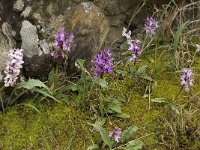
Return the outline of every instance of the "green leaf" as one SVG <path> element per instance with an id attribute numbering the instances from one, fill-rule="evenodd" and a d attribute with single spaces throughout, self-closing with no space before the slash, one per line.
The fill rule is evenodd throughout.
<path id="1" fill-rule="evenodd" d="M 56 99 L 53 95 L 50 95 L 52 94 L 48 92 L 50 91 L 46 91 L 43 89 L 35 88 L 31 90 L 39 93 L 54 100 L 57 102 L 62 103 Z"/>
<path id="2" fill-rule="evenodd" d="M 126 51 L 120 54 L 124 56 L 131 55 L 133 53 L 129 50 Z"/>
<path id="3" fill-rule="evenodd" d="M 122 75 L 123 77 L 127 75 L 127 71 L 121 70 L 116 70 L 116 73 Z"/>
<path id="4" fill-rule="evenodd" d="M 154 81 L 152 85 L 152 89 L 153 91 L 157 89 L 158 85 L 157 81 Z"/>
<path id="5" fill-rule="evenodd" d="M 178 114 L 179 116 L 180 112 L 176 105 L 171 103 L 170 105 L 172 110 L 176 112 L 176 114 Z"/>
<path id="6" fill-rule="evenodd" d="M 24 106 L 29 107 L 36 111 L 36 112 L 41 113 L 34 105 L 26 103 L 23 103 L 19 104 L 16 105 L 20 106 Z"/>
<path id="7" fill-rule="evenodd" d="M 69 97 L 66 95 L 62 93 L 57 93 L 53 96 L 57 99 L 61 99 L 65 101 L 66 102 L 70 101 L 69 100 Z"/>
<path id="8" fill-rule="evenodd" d="M 128 45 L 126 41 L 124 42 L 120 45 L 120 49 L 125 50 L 129 49 L 128 48 Z"/>
<path id="9" fill-rule="evenodd" d="M 47 87 L 44 83 L 39 80 L 34 79 L 30 79 L 26 82 L 22 82 L 17 85 L 15 89 L 16 91 L 16 89 L 25 88 L 25 89 L 34 91 L 39 93 L 54 100 L 58 102 L 61 102 L 59 101 L 53 96 L 51 91 L 50 91 L 49 87 Z"/>
<path id="10" fill-rule="evenodd" d="M 143 96 L 144 100 L 145 98 L 149 98 L 149 94 L 144 94 Z"/>
<path id="11" fill-rule="evenodd" d="M 150 56 L 145 57 L 147 58 L 150 63 L 155 63 L 155 60 Z"/>
<path id="12" fill-rule="evenodd" d="M 129 115 L 125 113 L 116 113 L 118 114 L 114 114 L 114 116 L 125 119 L 130 118 L 130 115 Z"/>
<path id="13" fill-rule="evenodd" d="M 49 91 L 50 94 L 51 92 L 49 88 L 50 87 L 47 87 L 44 83 L 39 80 L 34 79 L 30 79 L 26 82 L 22 82 L 17 85 L 16 88 L 17 89 L 23 88 L 31 90 L 32 89 L 36 87 L 44 88 L 45 89 Z"/>
<path id="14" fill-rule="evenodd" d="M 121 101 L 118 100 L 120 99 L 112 98 L 110 99 L 109 99 L 107 107 L 107 113 L 122 113 L 121 108 L 120 104 L 121 105 L 122 104 Z"/>
<path id="15" fill-rule="evenodd" d="M 127 101 L 122 93 L 120 93 L 119 96 L 118 95 L 116 99 L 119 101 L 124 103 L 127 102 Z"/>
<path id="16" fill-rule="evenodd" d="M 130 65 L 130 71 L 132 75 L 135 75 L 136 71 L 136 67 L 134 65 Z"/>
<path id="17" fill-rule="evenodd" d="M 113 110 L 113 113 L 122 113 L 121 108 L 121 106 L 119 104 L 115 103 L 111 103 L 108 107 L 108 113 L 110 109 L 112 113 Z"/>
<path id="18" fill-rule="evenodd" d="M 92 144 L 94 145 L 89 146 L 87 150 L 90 150 L 99 149 L 98 145 L 96 144 Z"/>
<path id="19" fill-rule="evenodd" d="M 153 48 L 148 50 L 148 53 L 152 53 L 159 50 L 162 51 L 165 49 L 169 48 L 170 45 L 157 45 L 157 46 Z M 150 63 L 155 63 L 156 60 L 155 60 L 150 56 L 145 57 L 147 58 Z"/>
<path id="20" fill-rule="evenodd" d="M 108 134 L 104 128 L 96 124 L 89 124 L 91 125 L 98 131 L 99 131 L 100 134 L 102 139 L 104 142 L 104 143 L 108 145 L 111 150 L 112 146 L 112 143 L 108 135 Z"/>
<path id="21" fill-rule="evenodd" d="M 154 80 L 150 77 L 151 76 L 144 75 L 140 76 L 141 78 L 149 81 L 153 81 Z"/>
<path id="22" fill-rule="evenodd" d="M 96 78 L 95 82 L 101 86 L 103 88 L 107 88 L 107 86 L 108 88 L 107 83 L 105 79 L 97 78 Z"/>
<path id="23" fill-rule="evenodd" d="M 106 117 L 102 117 L 100 118 L 94 123 L 100 126 L 103 126 L 101 125 L 105 124 L 106 121 Z"/>
<path id="24" fill-rule="evenodd" d="M 136 126 L 131 126 L 129 127 L 125 130 L 122 132 L 122 137 L 121 138 L 122 142 L 124 142 L 129 139 L 132 135 L 132 134 L 138 130 L 138 127 Z"/>
<path id="25" fill-rule="evenodd" d="M 144 73 L 146 71 L 147 65 L 143 65 L 136 71 L 136 75 L 138 75 Z"/>
<path id="26" fill-rule="evenodd" d="M 77 64 L 75 65 L 79 65 L 78 66 L 81 70 L 85 69 L 84 64 L 85 60 L 81 59 L 77 59 L 76 62 Z"/>
<path id="27" fill-rule="evenodd" d="M 179 40 L 182 34 L 182 33 L 186 27 L 188 22 L 186 22 L 182 24 L 181 25 L 177 30 L 175 34 L 173 46 L 174 46 L 174 51 L 176 51 L 178 47 L 179 43 Z"/>
<path id="28" fill-rule="evenodd" d="M 78 88 L 76 84 L 72 84 L 74 85 L 69 85 L 65 88 L 68 89 L 69 89 L 73 91 L 73 92 L 78 91 Z"/>
<path id="29" fill-rule="evenodd" d="M 56 76 L 55 72 L 55 68 L 54 70 L 53 68 L 49 74 L 48 79 L 48 84 L 49 86 L 53 84 L 54 84 L 55 80 L 55 74 Z"/>
<path id="30" fill-rule="evenodd" d="M 150 102 L 161 103 L 166 103 L 166 99 L 164 98 L 155 98 L 150 100 L 152 101 Z"/>
<path id="31" fill-rule="evenodd" d="M 127 143 L 125 148 L 123 149 L 126 150 L 138 150 L 142 149 L 142 148 L 144 144 L 141 140 L 133 140 L 135 141 L 131 141 Z"/>
<path id="32" fill-rule="evenodd" d="M 90 75 L 90 74 L 84 66 L 84 64 L 85 60 L 81 59 L 77 59 L 75 65 L 77 67 L 81 69 L 81 70 L 89 75 Z"/>

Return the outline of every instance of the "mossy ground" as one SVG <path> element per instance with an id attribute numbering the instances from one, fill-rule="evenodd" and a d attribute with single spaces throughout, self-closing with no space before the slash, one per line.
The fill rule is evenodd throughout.
<path id="1" fill-rule="evenodd" d="M 0 114 L 0 149 L 71 149 L 78 150 L 85 149 L 94 142 L 97 142 L 99 138 L 95 134 L 90 131 L 91 127 L 86 122 L 93 122 L 91 113 L 84 112 L 76 106 L 63 104 L 54 103 L 50 105 L 47 103 L 36 103 L 42 113 L 38 113 L 32 109 L 24 106 L 16 106 L 9 108 L 5 114 Z M 149 100 L 141 97 L 143 96 L 134 90 L 134 85 L 132 88 L 130 83 L 128 83 L 124 80 L 116 80 L 116 82 L 112 82 L 110 86 L 112 87 L 111 94 L 115 94 L 119 91 L 121 91 L 129 101 L 122 106 L 123 111 L 130 115 L 130 119 L 119 119 L 111 117 L 109 118 L 110 122 L 108 126 L 119 126 L 124 129 L 128 126 L 133 125 L 137 125 L 140 129 L 134 138 L 143 137 L 142 139 L 145 143 L 148 149 L 167 149 L 166 146 L 161 144 L 161 140 L 164 133 L 163 130 L 167 130 L 165 124 L 168 116 L 170 113 L 167 104 L 150 103 L 151 106 L 149 110 Z M 173 97 L 177 94 L 180 89 L 179 81 L 175 80 L 169 76 L 163 74 L 162 78 L 158 79 L 158 86 L 155 93 L 155 97 L 162 97 L 172 102 Z M 184 90 L 173 103 L 178 105 L 186 102 L 188 98 L 184 98 Z M 198 91 L 197 86 L 194 86 L 193 90 Z M 195 81 L 199 83 L 199 80 Z"/>
<path id="2" fill-rule="evenodd" d="M 200 148 L 199 138 L 197 132 L 189 130 L 197 129 L 196 126 L 200 124 L 198 120 L 199 114 L 199 101 L 191 101 L 194 105 L 190 104 L 179 115 L 175 114 L 175 110 L 171 109 L 170 104 L 174 104 L 178 107 L 186 103 L 188 100 L 187 94 L 183 90 L 178 97 L 174 99 L 181 87 L 180 86 L 179 76 L 164 71 L 158 76 L 157 81 L 158 85 L 154 93 L 154 97 L 161 98 L 165 98 L 168 103 L 155 103 L 153 102 L 149 103 L 149 98 L 143 98 L 144 91 L 142 86 L 140 89 L 140 85 L 135 83 L 129 79 L 115 79 L 115 83 L 110 81 L 109 87 L 111 88 L 108 95 L 115 95 L 120 91 L 128 101 L 122 105 L 122 110 L 130 115 L 130 119 L 121 119 L 113 117 L 108 117 L 105 125 L 107 129 L 111 129 L 117 126 L 121 127 L 123 129 L 131 125 L 135 125 L 139 127 L 139 131 L 131 138 L 140 138 L 144 141 L 146 149 L 158 149 L 162 150 L 167 149 L 172 149 L 183 148 L 179 145 L 184 145 L 186 149 L 196 149 Z M 5 114 L 0 114 L 0 149 L 4 150 L 9 149 L 17 150 L 20 149 L 61 149 L 86 150 L 88 146 L 96 142 L 98 143 L 100 139 L 99 134 L 93 130 L 87 123 L 94 123 L 95 120 L 93 114 L 89 111 L 84 111 L 78 106 L 73 104 L 75 100 L 71 100 L 72 103 L 68 104 L 64 103 L 61 104 L 53 102 L 33 102 L 32 104 L 36 105 L 40 112 L 39 113 L 28 107 L 22 106 L 15 106 L 8 109 Z M 195 84 L 192 89 L 193 94 L 198 93 L 199 89 L 200 78 L 198 73 L 200 72 L 198 67 L 199 63 L 197 61 L 196 66 Z M 186 119 L 182 122 L 184 125 L 180 125 L 179 119 Z M 190 108 L 195 106 L 194 111 L 190 113 L 191 109 Z M 194 134 L 188 133 L 189 131 Z"/>
<path id="3" fill-rule="evenodd" d="M 0 138 L 1 136 L 0 145 L 0 149 L 32 149 L 68 149 L 66 148 L 73 149 L 86 149 L 89 144 L 91 143 L 88 129 L 87 120 L 90 121 L 87 115 L 83 113 L 79 110 L 69 106 L 58 104 L 53 104 L 53 106 L 42 105 L 41 108 L 42 108 L 41 113 L 38 113 L 29 108 L 21 106 L 17 106 L 10 109 L 3 115 L 2 113 L 0 116 Z"/>

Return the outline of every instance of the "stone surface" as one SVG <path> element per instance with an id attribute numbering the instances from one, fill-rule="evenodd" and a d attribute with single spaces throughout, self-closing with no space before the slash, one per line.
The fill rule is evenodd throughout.
<path id="1" fill-rule="evenodd" d="M 74 44 L 71 52 L 67 63 L 68 65 L 67 70 L 72 73 L 75 69 L 75 62 L 77 58 L 81 58 L 86 60 L 87 67 L 91 64 L 91 60 L 94 54 L 102 48 L 104 48 L 105 39 L 110 28 L 110 22 L 104 14 L 103 10 L 95 5 L 93 2 L 83 2 L 79 3 L 78 1 L 69 2 L 71 1 L 63 1 L 62 3 L 58 3 L 50 2 L 40 6 L 33 14 L 32 17 L 38 26 L 39 24 L 44 32 L 40 31 L 39 32 L 46 41 L 51 45 L 54 40 L 56 32 L 57 32 L 64 27 L 67 32 L 71 32 L 74 34 L 75 38 Z M 50 46 L 50 51 L 54 47 Z"/>
<path id="2" fill-rule="evenodd" d="M 49 54 L 50 53 L 50 49 L 48 44 L 46 40 L 45 39 L 40 41 L 39 40 L 39 44 L 43 53 L 45 54 Z"/>
<path id="3" fill-rule="evenodd" d="M 122 27 L 125 21 L 127 16 L 123 13 L 120 14 L 112 17 L 111 18 L 111 22 L 110 20 L 111 26 L 118 27 Z"/>
<path id="4" fill-rule="evenodd" d="M 69 58 L 68 65 L 69 72 L 73 72 L 75 68 L 75 61 L 77 58 L 81 58 L 86 60 L 86 66 L 90 66 L 91 62 L 91 60 L 96 52 L 103 48 L 103 45 L 105 41 L 108 32 L 110 28 L 110 25 L 108 21 L 101 10 L 95 5 L 91 2 L 83 2 L 75 7 L 73 11 L 72 15 L 70 19 L 69 26 L 72 30 L 75 35 L 75 46 L 70 54 Z"/>
<path id="5" fill-rule="evenodd" d="M 0 60 L 0 81 L 2 80 L 3 76 L 3 71 L 5 67 L 5 62 L 6 64 L 8 54 L 10 49 L 12 49 L 16 44 L 16 43 L 12 35 L 12 29 L 10 25 L 6 22 L 4 22 L 1 27 L 0 30 L 0 51 L 1 55 Z"/>
<path id="6" fill-rule="evenodd" d="M 21 48 L 25 51 L 22 52 L 28 57 L 32 57 L 32 56 L 41 54 L 41 51 L 38 46 L 39 45 L 39 41 L 37 31 L 36 26 L 32 25 L 29 21 L 25 20 L 22 23 L 22 27 L 20 31 L 21 38 L 22 40 L 22 44 Z"/>
<path id="7" fill-rule="evenodd" d="M 13 9 L 14 11 L 19 12 L 23 10 L 24 6 L 24 1 L 22 0 L 17 0 L 14 4 Z"/>
<path id="8" fill-rule="evenodd" d="M 6 38 L 8 42 L 7 44 L 11 47 L 14 47 L 15 45 L 15 40 L 12 38 L 15 36 L 15 32 L 12 28 L 10 24 L 8 22 L 4 22 L 2 25 L 2 32 L 3 34 Z"/>
<path id="9" fill-rule="evenodd" d="M 29 6 L 28 5 L 22 13 L 21 16 L 24 16 L 22 17 L 27 18 L 30 14 L 32 10 L 33 9 Z"/>
<path id="10" fill-rule="evenodd" d="M 34 78 L 39 79 L 43 81 L 46 81 L 48 79 L 48 75 L 52 68 L 54 64 L 54 62 L 52 60 L 50 55 L 43 54 L 42 56 L 35 55 L 32 57 L 31 58 L 24 56 L 24 63 L 23 65 L 24 69 L 24 73 L 23 73 L 26 78 Z"/>
<path id="11" fill-rule="evenodd" d="M 152 10 L 149 8 L 153 8 L 152 4 L 156 4 L 159 9 L 161 4 L 165 4 L 170 0 L 147 0 L 147 5 L 141 9 L 131 21 L 133 15 L 141 5 L 143 1 L 139 0 L 58 0 L 0 0 L 0 50 L 1 54 L 0 63 L 0 71 L 4 68 L 7 54 L 9 49 L 14 48 L 17 44 L 17 47 L 22 47 L 26 56 L 26 65 L 25 73 L 28 78 L 30 76 L 39 77 L 38 73 L 43 75 L 42 71 L 45 67 L 49 67 L 44 74 L 47 75 L 52 66 L 52 62 L 51 57 L 46 56 L 54 49 L 53 42 L 56 34 L 63 26 L 67 32 L 72 32 L 75 37 L 71 53 L 69 55 L 67 62 L 68 71 L 73 73 L 75 70 L 75 62 L 77 58 L 87 59 L 86 60 L 87 67 L 91 65 L 91 60 L 96 52 L 105 48 L 110 48 L 115 53 L 114 56 L 120 52 L 120 45 L 123 41 L 121 34 L 122 28 L 129 25 L 129 29 L 132 30 L 133 38 L 137 38 L 138 33 L 143 29 L 143 25 L 146 18 L 152 15 Z M 39 63 L 37 63 L 32 59 L 37 59 Z M 183 2 L 180 0 L 174 0 L 177 2 Z"/>

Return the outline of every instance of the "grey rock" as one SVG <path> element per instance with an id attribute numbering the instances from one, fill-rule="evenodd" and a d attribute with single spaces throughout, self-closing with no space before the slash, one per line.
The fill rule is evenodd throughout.
<path id="1" fill-rule="evenodd" d="M 8 45 L 11 47 L 14 47 L 15 45 L 15 40 L 13 39 L 13 35 L 14 37 L 16 33 L 15 32 L 12 28 L 10 24 L 6 22 L 5 21 L 2 25 L 2 32 L 6 37 L 8 41 Z"/>
<path id="2" fill-rule="evenodd" d="M 50 49 L 48 44 L 46 40 L 45 39 L 40 41 L 39 42 L 39 43 L 43 53 L 45 54 L 49 54 L 50 53 Z"/>
<path id="3" fill-rule="evenodd" d="M 21 16 L 23 16 L 25 18 L 29 17 L 30 14 L 32 10 L 33 9 L 29 6 L 28 5 L 22 13 Z"/>
<path id="4" fill-rule="evenodd" d="M 43 20 L 40 14 L 38 13 L 33 13 L 32 17 L 38 24 L 42 24 Z"/>
<path id="5" fill-rule="evenodd" d="M 22 44 L 21 48 L 24 50 L 24 54 L 28 57 L 32 57 L 33 55 L 37 55 L 41 54 L 41 51 L 38 46 L 39 45 L 39 41 L 37 31 L 36 26 L 32 25 L 29 21 L 26 20 L 22 22 L 22 27 L 20 31 L 21 38 L 22 40 Z"/>
<path id="6" fill-rule="evenodd" d="M 35 78 L 39 79 L 43 81 L 46 81 L 48 78 L 49 73 L 52 69 L 54 63 L 52 61 L 52 57 L 50 55 L 46 55 L 44 54 L 40 56 L 36 55 L 35 55 L 31 58 L 24 56 L 24 65 L 23 63 L 24 70 L 24 74 L 26 78 Z"/>
<path id="7" fill-rule="evenodd" d="M 91 61 L 96 53 L 103 48 L 107 34 L 110 28 L 110 24 L 108 20 L 105 16 L 100 8 L 96 6 L 93 2 L 83 2 L 75 7 L 72 11 L 73 11 L 71 17 L 69 21 L 69 26 L 72 30 L 75 36 L 75 41 L 74 46 L 70 54 L 68 62 L 68 69 L 69 73 L 73 73 L 76 69 L 75 68 L 75 61 L 79 58 L 84 59 L 87 61 L 85 63 L 88 68 L 91 64 Z"/>
<path id="8" fill-rule="evenodd" d="M 116 42 L 122 42 L 123 37 L 122 36 L 122 28 L 120 27 L 111 27 L 109 30 L 108 35 L 107 33 L 106 41 L 110 41 L 107 43 L 109 47 L 110 44 L 112 44 Z"/>
<path id="9" fill-rule="evenodd" d="M 111 26 L 120 27 L 123 25 L 126 19 L 126 15 L 124 14 L 121 14 L 111 17 L 111 21 L 109 22 L 111 22 Z"/>
<path id="10" fill-rule="evenodd" d="M 1 50 L 0 48 L 1 55 L 0 64 L 0 82 L 2 82 L 3 78 L 3 70 L 4 72 L 6 62 L 8 58 L 8 55 L 9 49 L 12 49 L 9 47 L 4 43 L 6 41 L 2 41 L 2 37 L 3 38 L 0 34 L 0 41 L 1 39 L 0 46 Z M 4 40 L 6 40 L 5 38 Z"/>
<path id="11" fill-rule="evenodd" d="M 127 12 L 130 8 L 134 10 L 134 9 L 138 6 L 134 4 L 140 4 L 141 0 L 97 0 L 93 2 L 95 3 L 95 4 L 104 10 L 105 10 L 105 14 L 108 16 L 112 16 L 117 15 L 123 12 Z"/>
<path id="12" fill-rule="evenodd" d="M 4 80 L 3 79 L 3 76 L 0 72 L 0 81 Z"/>
<path id="13" fill-rule="evenodd" d="M 13 38 L 12 33 L 12 29 L 10 25 L 6 22 L 5 21 L 2 25 L 2 27 L 0 29 L 0 55 L 1 53 L 0 60 L 0 80 L 1 82 L 3 78 L 3 74 L 2 74 L 5 67 L 5 64 L 7 60 L 8 56 L 9 50 L 15 47 L 16 43 L 14 39 Z"/>
<path id="14" fill-rule="evenodd" d="M 17 0 L 14 4 L 13 9 L 14 11 L 19 12 L 23 10 L 24 6 L 24 1 L 22 0 Z"/>

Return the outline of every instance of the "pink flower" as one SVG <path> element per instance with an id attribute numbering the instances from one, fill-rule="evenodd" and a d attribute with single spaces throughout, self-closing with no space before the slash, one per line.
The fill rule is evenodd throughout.
<path id="1" fill-rule="evenodd" d="M 6 75 L 6 77 L 4 79 L 4 83 L 5 87 L 12 86 L 15 84 L 18 78 L 19 73 L 20 75 L 20 70 L 22 67 L 23 62 L 24 64 L 23 58 L 22 49 L 12 49 L 14 50 L 10 50 L 10 52 L 8 56 L 9 56 L 9 58 L 6 64 L 6 68 L 5 68 L 4 72 Z"/>
<path id="2" fill-rule="evenodd" d="M 72 43 L 73 43 L 74 35 L 71 33 L 69 33 L 65 32 L 64 28 L 63 28 L 58 32 L 57 32 L 54 43 L 54 47 L 55 46 L 57 50 L 56 50 L 51 53 L 52 57 L 56 58 L 61 57 L 65 57 L 67 52 L 70 52 Z"/>
<path id="3" fill-rule="evenodd" d="M 110 50 L 105 50 L 107 49 L 100 51 L 95 57 L 93 61 L 94 65 L 94 76 L 97 77 L 103 75 L 104 73 L 111 74 L 113 73 L 113 69 L 112 56 L 111 58 L 112 54 Z"/>
<path id="4" fill-rule="evenodd" d="M 189 86 L 192 86 L 193 84 L 193 80 L 192 76 L 193 74 L 191 69 L 189 68 L 184 68 L 183 71 L 182 75 L 180 77 L 181 81 L 181 85 L 184 86 L 185 86 L 185 91 L 188 92 L 189 92 L 190 88 L 189 90 Z"/>
<path id="5" fill-rule="evenodd" d="M 119 142 L 119 140 L 121 137 L 122 131 L 121 133 L 121 128 L 115 127 L 115 129 L 114 130 L 109 132 L 109 137 L 114 137 L 114 140 L 117 142 Z"/>
<path id="6" fill-rule="evenodd" d="M 136 40 L 132 43 L 131 44 L 129 48 L 130 51 L 132 51 L 132 58 L 130 60 L 134 62 L 135 62 L 139 56 L 141 52 L 141 41 L 137 40 Z"/>
<path id="7" fill-rule="evenodd" d="M 151 17 L 149 19 L 148 17 L 144 25 L 144 28 L 146 32 L 147 36 L 151 37 L 157 33 L 155 32 L 159 26 L 158 23 L 159 22 L 155 19 Z"/>

